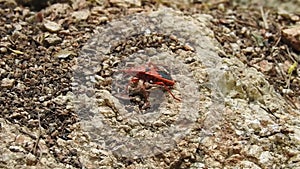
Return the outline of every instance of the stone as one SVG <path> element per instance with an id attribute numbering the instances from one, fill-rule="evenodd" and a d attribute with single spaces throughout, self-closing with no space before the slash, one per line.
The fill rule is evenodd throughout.
<path id="1" fill-rule="evenodd" d="M 80 21 L 87 20 L 90 14 L 90 11 L 88 10 L 82 10 L 80 11 L 76 11 L 72 13 L 72 17 L 74 17 L 76 21 Z"/>
<path id="2" fill-rule="evenodd" d="M 295 49 L 295 50 L 300 51 L 300 25 L 296 25 L 290 28 L 284 29 L 283 28 L 282 33 L 283 41 L 285 42 Z"/>
<path id="3" fill-rule="evenodd" d="M 13 79 L 5 78 L 1 80 L 1 87 L 8 88 L 12 88 L 14 85 L 15 80 Z"/>
<path id="4" fill-rule="evenodd" d="M 48 30 L 50 32 L 57 32 L 61 29 L 61 25 L 55 22 L 44 19 L 43 21 L 43 25 L 47 31 Z"/>
<path id="5" fill-rule="evenodd" d="M 72 56 L 75 56 L 77 54 L 75 52 L 67 50 L 62 50 L 60 51 L 53 56 L 56 57 L 60 59 L 65 59 Z"/>
<path id="6" fill-rule="evenodd" d="M 0 47 L 0 52 L 2 53 L 6 53 L 7 52 L 7 48 L 5 47 Z"/>
<path id="7" fill-rule="evenodd" d="M 57 34 L 50 34 L 49 36 L 45 37 L 44 41 L 46 44 L 47 45 L 53 46 L 58 44 L 62 42 L 62 37 L 61 39 L 58 35 L 57 37 Z"/>
<path id="8" fill-rule="evenodd" d="M 36 155 L 35 157 L 32 153 L 28 153 L 26 157 L 26 164 L 30 166 L 32 166 L 36 164 L 37 160 Z"/>

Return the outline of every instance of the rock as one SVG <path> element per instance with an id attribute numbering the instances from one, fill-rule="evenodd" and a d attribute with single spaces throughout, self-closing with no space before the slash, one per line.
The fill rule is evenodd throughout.
<path id="1" fill-rule="evenodd" d="M 290 28 L 284 29 L 282 31 L 282 38 L 284 42 L 288 44 L 295 49 L 295 50 L 300 51 L 300 25 L 296 25 L 296 26 Z"/>
<path id="2" fill-rule="evenodd" d="M 39 150 L 41 154 L 48 154 L 49 153 L 48 142 L 47 145 L 44 139 L 40 139 L 39 144 L 38 143 Z"/>
<path id="3" fill-rule="evenodd" d="M 0 50 L 1 53 L 6 53 L 7 52 L 7 48 L 5 47 L 1 47 Z"/>
<path id="4" fill-rule="evenodd" d="M 19 146 L 9 146 L 9 150 L 13 152 L 21 152 L 26 153 L 26 151 L 23 147 Z"/>
<path id="5" fill-rule="evenodd" d="M 72 17 L 74 17 L 76 21 L 80 21 L 85 20 L 89 17 L 90 13 L 90 11 L 88 10 L 83 10 L 79 11 L 76 11 L 72 13 Z"/>
<path id="6" fill-rule="evenodd" d="M 15 31 L 19 31 L 22 30 L 22 25 L 18 23 L 19 24 L 16 24 L 14 25 L 15 29 Z"/>
<path id="7" fill-rule="evenodd" d="M 164 54 L 161 58 L 167 58 L 165 63 L 160 57 L 160 63 L 177 67 L 176 62 L 171 62 L 170 58 L 180 57 L 180 61 L 188 63 L 189 71 L 197 82 L 204 82 L 207 89 L 203 91 L 202 83 L 192 84 L 190 79 L 186 79 L 186 74 L 177 77 L 179 86 L 189 85 L 194 86 L 202 92 L 198 98 L 196 91 L 192 94 L 197 97 L 197 101 L 190 101 L 191 95 L 187 95 L 184 100 L 188 102 L 201 104 L 196 113 L 203 112 L 203 116 L 198 119 L 199 132 L 191 137 L 200 145 L 198 154 L 190 154 L 191 150 L 184 145 L 175 144 L 186 151 L 182 151 L 182 157 L 194 156 L 205 165 L 199 164 L 199 167 L 207 167 L 222 168 L 224 163 L 230 168 L 239 168 L 248 167 L 259 168 L 255 161 L 263 168 L 279 167 L 282 165 L 277 161 L 284 161 L 287 156 L 281 150 L 282 146 L 288 149 L 295 149 L 297 137 L 286 136 L 290 139 L 288 145 L 277 146 L 278 141 L 271 138 L 282 130 L 287 117 L 299 119 L 299 117 L 293 115 L 287 110 L 291 109 L 284 100 L 280 97 L 262 74 L 253 68 L 249 68 L 236 58 L 220 58 L 215 50 L 216 42 L 210 38 L 213 34 L 206 26 L 205 22 L 210 20 L 198 14 L 197 19 L 176 14 L 176 12 L 166 9 L 161 10 L 147 14 L 136 15 L 113 21 L 106 27 L 101 27 L 84 48 L 82 54 L 78 59 L 78 68 L 84 72 L 78 74 L 80 79 L 85 72 L 86 74 L 83 83 L 78 82 L 78 84 L 86 84 L 86 80 L 92 84 L 97 83 L 101 78 L 90 76 L 97 75 L 104 79 L 111 74 L 100 73 L 111 69 L 111 63 L 99 68 L 99 63 L 103 63 L 107 60 L 115 59 L 109 56 L 113 53 L 119 56 L 124 55 L 129 56 L 121 60 L 119 64 L 143 63 L 143 60 L 154 59 L 151 57 L 139 58 L 139 51 L 143 54 L 157 57 L 169 48 L 176 49 L 176 41 L 183 46 L 176 54 Z M 92 135 L 91 140 L 98 142 L 100 138 L 110 138 L 109 143 L 115 142 L 119 148 L 106 147 L 116 154 L 124 156 L 134 154 L 140 156 L 146 156 L 147 151 L 151 144 L 146 140 L 137 142 L 129 139 L 142 136 L 147 139 L 152 130 L 156 131 L 167 126 L 172 126 L 173 132 L 172 139 L 166 139 L 167 144 L 158 141 L 154 146 L 162 151 L 169 146 L 171 152 L 178 152 L 175 147 L 170 146 L 171 140 L 178 137 L 178 132 L 174 132 L 178 126 L 186 131 L 184 120 L 180 123 L 172 124 L 174 118 L 169 117 L 179 115 L 181 111 L 173 113 L 167 111 L 174 111 L 173 107 L 164 109 L 157 120 L 152 120 L 155 115 L 156 111 L 149 113 L 135 113 L 135 109 L 127 109 L 125 96 L 117 105 L 114 92 L 118 94 L 117 90 L 100 90 L 95 92 L 97 106 L 91 104 L 94 98 L 87 95 L 79 95 L 78 107 L 101 107 L 89 109 L 91 113 L 79 113 L 83 123 L 82 127 Z M 169 37 L 170 44 L 166 44 L 161 37 L 151 39 L 157 31 Z M 163 47 L 147 49 L 148 38 L 153 41 L 158 38 L 158 45 Z M 118 134 L 128 136 L 119 138 L 105 124 L 110 124 L 119 130 Z M 246 48 L 244 52 L 252 54 L 258 52 L 260 48 Z M 172 162 L 170 154 L 166 153 L 168 163 L 176 167 L 176 157 Z M 261 62 L 264 71 L 270 70 L 271 65 Z M 184 114 L 186 118 L 190 115 L 186 112 L 194 109 L 188 104 Z M 238 52 L 242 50 L 239 43 L 231 45 Z M 117 75 L 112 77 L 112 84 L 123 77 Z M 138 152 L 134 147 L 138 144 L 145 148 Z M 181 93 L 192 93 L 192 86 L 190 88 Z M 121 112 L 118 105 L 125 107 L 125 111 Z M 138 40 L 137 34 L 143 36 L 142 41 Z M 149 137 L 149 141 L 154 142 L 153 137 Z M 109 139 L 101 140 L 101 145 Z M 126 85 L 127 81 L 116 86 Z M 145 161 L 145 165 L 153 163 Z M 177 73 L 172 73 L 175 79 Z M 152 134 L 159 137 L 157 132 Z M 138 45 L 145 47 L 138 49 Z M 274 146 L 274 150 L 267 149 Z M 190 45 L 184 47 L 185 43 Z M 118 39 L 125 39 L 124 42 Z M 182 66 L 180 71 L 184 70 Z M 180 106 L 184 107 L 184 103 Z M 82 112 L 86 112 L 85 108 Z"/>
<path id="8" fill-rule="evenodd" d="M 29 144 L 29 142 L 32 142 L 32 139 L 29 137 L 22 134 L 19 135 L 18 134 L 15 140 L 15 142 L 17 145 L 24 146 L 27 144 Z"/>
<path id="9" fill-rule="evenodd" d="M 71 92 L 68 92 L 66 95 L 62 95 L 62 94 L 54 98 L 53 100 L 56 104 L 61 105 L 62 105 L 72 100 L 73 98 L 73 96 Z"/>
<path id="10" fill-rule="evenodd" d="M 249 168 L 254 169 L 261 169 L 261 167 L 260 167 L 255 163 L 251 161 L 244 160 L 239 163 L 238 164 L 236 167 L 237 168 L 246 168 L 251 169 Z"/>
<path id="11" fill-rule="evenodd" d="M 255 51 L 254 48 L 255 47 L 246 47 L 246 48 L 241 50 L 246 53 L 251 53 Z"/>
<path id="12" fill-rule="evenodd" d="M 45 19 L 43 21 L 43 25 L 47 31 L 48 30 L 50 32 L 56 32 L 60 30 L 61 29 L 61 25 L 56 23 L 57 22 L 53 22 Z"/>
<path id="13" fill-rule="evenodd" d="M 298 168 L 300 165 L 300 153 L 298 152 L 297 154 L 291 157 L 288 161 L 289 164 L 291 168 L 293 168 L 297 166 Z"/>
<path id="14" fill-rule="evenodd" d="M 77 54 L 72 51 L 65 50 L 61 50 L 61 51 L 55 54 L 54 57 L 56 57 L 60 59 L 65 59 L 72 56 L 77 56 L 75 55 Z"/>
<path id="15" fill-rule="evenodd" d="M 193 163 L 191 166 L 191 169 L 202 169 L 206 168 L 205 165 L 205 164 L 199 162 L 195 162 L 197 163 Z"/>
<path id="16" fill-rule="evenodd" d="M 104 8 L 101 6 L 96 6 L 91 9 L 91 13 L 92 15 L 96 15 L 99 14 L 104 13 Z"/>
<path id="17" fill-rule="evenodd" d="M 5 78 L 3 79 L 2 79 L 1 83 L 1 87 L 8 88 L 12 88 L 14 84 L 15 80 L 13 79 Z"/>
<path id="18" fill-rule="evenodd" d="M 109 0 L 110 2 L 111 3 L 116 5 L 120 7 L 124 7 L 137 6 L 141 6 L 141 1 L 139 0 Z"/>
<path id="19" fill-rule="evenodd" d="M 264 151 L 260 154 L 259 158 L 259 162 L 263 164 L 270 163 L 274 159 L 269 151 Z"/>
<path id="20" fill-rule="evenodd" d="M 17 83 L 16 88 L 20 90 L 20 91 L 24 91 L 26 88 L 26 84 L 25 86 L 22 82 L 18 82 L 20 83 Z M 1 72 L 1 71 L 0 70 L 0 72 Z"/>
<path id="21" fill-rule="evenodd" d="M 66 145 L 66 141 L 60 138 L 58 138 L 57 141 L 56 141 L 59 146 L 65 146 Z"/>
<path id="22" fill-rule="evenodd" d="M 245 150 L 245 154 L 248 156 L 258 159 L 260 156 L 260 155 L 262 152 L 263 151 L 261 147 L 257 145 L 252 145 L 248 147 L 247 145 L 247 148 Z"/>
<path id="23" fill-rule="evenodd" d="M 230 45 L 234 52 L 240 52 L 240 46 L 236 43 L 230 43 Z"/>
<path id="24" fill-rule="evenodd" d="M 30 166 L 32 166 L 36 164 L 37 160 L 36 155 L 35 157 L 32 153 L 28 153 L 26 157 L 26 164 Z"/>
<path id="25" fill-rule="evenodd" d="M 50 34 L 49 36 L 44 39 L 44 41 L 46 44 L 47 45 L 52 45 L 50 46 L 56 45 L 62 42 L 62 38 L 61 38 L 55 34 Z"/>
<path id="26" fill-rule="evenodd" d="M 4 5 L 11 6 L 13 7 L 17 5 L 17 4 L 16 0 L 0 0 L 0 3 L 3 3 Z"/>
<path id="27" fill-rule="evenodd" d="M 70 9 L 71 8 L 69 4 L 65 3 L 58 3 L 54 4 L 46 8 L 44 12 L 45 15 L 49 15 L 54 13 L 57 14 L 63 14 L 67 13 Z"/>
<path id="28" fill-rule="evenodd" d="M 291 137 L 291 138 L 294 142 L 296 144 L 300 145 L 300 128 L 298 127 L 299 128 L 295 127 L 294 129 L 294 133 Z"/>
<path id="29" fill-rule="evenodd" d="M 255 66 L 259 67 L 257 68 L 263 72 L 267 72 L 271 71 L 274 65 L 274 63 L 272 63 L 266 60 L 263 60 L 261 61 L 255 65 Z"/>
<path id="30" fill-rule="evenodd" d="M 99 16 L 98 20 L 100 23 L 107 22 L 108 21 L 108 17 L 104 16 L 100 17 Z"/>

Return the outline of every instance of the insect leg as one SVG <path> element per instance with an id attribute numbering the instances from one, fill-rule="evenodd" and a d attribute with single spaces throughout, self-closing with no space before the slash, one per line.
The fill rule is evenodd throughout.
<path id="1" fill-rule="evenodd" d="M 172 92 L 171 92 L 169 88 L 165 83 L 161 82 L 156 82 L 154 83 L 162 86 L 164 86 L 164 87 L 169 93 L 172 97 L 178 101 L 180 101 L 182 100 L 174 96 Z"/>

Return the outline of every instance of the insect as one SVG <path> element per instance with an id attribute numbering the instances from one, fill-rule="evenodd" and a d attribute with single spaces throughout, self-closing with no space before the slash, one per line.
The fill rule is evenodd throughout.
<path id="1" fill-rule="evenodd" d="M 180 101 L 182 100 L 180 99 L 173 94 L 170 89 L 175 85 L 175 82 L 171 77 L 167 70 L 162 67 L 159 67 L 151 62 L 150 62 L 145 65 L 122 70 L 121 71 L 127 74 L 132 76 L 129 83 L 127 87 L 126 87 L 129 93 L 129 96 L 133 96 L 137 94 L 141 95 L 144 100 L 145 104 L 145 105 L 141 107 L 146 107 L 150 105 L 149 100 L 148 102 L 149 93 L 149 89 L 152 87 L 163 87 L 175 100 Z"/>

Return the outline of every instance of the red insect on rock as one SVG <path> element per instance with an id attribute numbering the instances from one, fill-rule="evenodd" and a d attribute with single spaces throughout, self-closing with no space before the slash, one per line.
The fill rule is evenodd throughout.
<path id="1" fill-rule="evenodd" d="M 131 91 L 133 91 L 137 92 L 142 95 L 146 102 L 145 104 L 148 106 L 151 104 L 148 101 L 149 93 L 148 89 L 152 87 L 163 87 L 175 100 L 180 101 L 182 100 L 180 99 L 173 94 L 170 89 L 174 86 L 176 82 L 172 79 L 170 74 L 167 71 L 160 68 L 154 64 L 150 62 L 144 66 L 140 66 L 127 69 L 121 71 L 127 74 L 132 76 L 132 77 L 127 88 L 128 90 L 128 86 L 130 87 L 134 86 L 133 88 L 134 90 L 129 91 L 129 95 L 135 94 Z"/>

